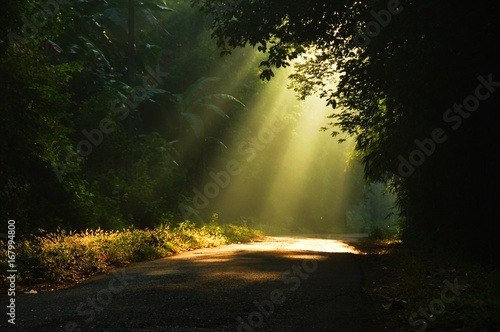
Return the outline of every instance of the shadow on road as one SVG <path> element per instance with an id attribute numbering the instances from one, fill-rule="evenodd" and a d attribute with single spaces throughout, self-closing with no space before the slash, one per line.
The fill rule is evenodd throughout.
<path id="1" fill-rule="evenodd" d="M 268 241 L 198 250 L 177 255 L 168 258 L 134 264 L 110 274 L 99 276 L 82 285 L 54 292 L 22 297 L 17 300 L 17 330 L 30 331 L 140 331 L 366 331 L 369 319 L 366 300 L 362 292 L 363 274 L 356 255 L 348 252 L 332 253 L 327 251 L 335 246 L 343 251 L 347 248 L 330 239 L 288 238 L 272 238 Z M 115 280 L 114 287 L 110 286 L 119 275 L 123 280 Z M 324 249 L 312 251 L 313 246 Z"/>

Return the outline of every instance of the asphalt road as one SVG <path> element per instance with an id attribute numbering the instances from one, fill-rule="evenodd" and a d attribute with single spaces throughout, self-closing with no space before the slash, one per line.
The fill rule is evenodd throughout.
<path id="1" fill-rule="evenodd" d="M 7 323 L 6 300 L 1 303 L 5 313 L 0 324 L 1 331 L 210 331 L 369 331 L 369 304 L 362 291 L 364 279 L 358 257 L 352 249 L 341 242 L 334 240 L 330 238 L 283 237 L 267 238 L 265 241 L 192 251 L 157 260 L 133 264 L 108 274 L 98 276 L 80 285 L 63 290 L 18 296 L 16 300 L 16 326 Z"/>

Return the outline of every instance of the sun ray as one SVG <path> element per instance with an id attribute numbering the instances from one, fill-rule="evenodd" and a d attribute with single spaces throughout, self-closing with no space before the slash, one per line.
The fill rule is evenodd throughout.
<path id="1" fill-rule="evenodd" d="M 238 171 L 231 175 L 215 198 L 210 201 L 207 213 L 216 212 L 229 220 L 242 216 L 252 216 L 267 224 L 275 226 L 284 232 L 296 231 L 302 229 L 318 230 L 325 225 L 339 224 L 345 215 L 344 204 L 345 161 L 352 145 L 349 141 L 341 145 L 327 133 L 319 130 L 330 121 L 326 118 L 333 110 L 325 106 L 326 101 L 315 95 L 303 100 L 298 100 L 294 92 L 287 88 L 291 71 L 281 70 L 269 83 L 261 82 L 261 90 L 254 99 L 247 101 L 247 111 L 242 115 L 237 127 L 232 131 L 233 135 L 225 140 L 228 146 L 228 152 L 212 172 L 216 181 L 218 174 L 229 174 L 228 165 L 238 165 Z M 254 67 L 247 62 L 241 65 L 242 70 L 252 71 Z M 244 77 L 245 73 L 240 73 L 238 77 Z"/>

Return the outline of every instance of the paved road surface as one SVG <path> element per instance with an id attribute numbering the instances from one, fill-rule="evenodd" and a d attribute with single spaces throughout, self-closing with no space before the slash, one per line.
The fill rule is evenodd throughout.
<path id="1" fill-rule="evenodd" d="M 178 254 L 168 258 L 134 264 L 109 274 L 98 276 L 81 285 L 59 291 L 19 296 L 16 301 L 16 324 L 14 329 L 8 324 L 6 314 L 0 323 L 0 330 L 27 331 L 194 331 L 368 331 L 368 302 L 362 294 L 363 273 L 353 249 L 335 239 L 312 237 L 267 237 L 265 241 L 199 250 Z M 8 302 L 2 301 L 3 309 Z"/>

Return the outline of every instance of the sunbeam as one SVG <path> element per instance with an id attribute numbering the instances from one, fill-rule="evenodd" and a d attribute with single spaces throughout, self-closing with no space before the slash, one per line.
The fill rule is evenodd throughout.
<path id="1" fill-rule="evenodd" d="M 242 118 L 232 137 L 226 137 L 229 149 L 225 158 L 221 158 L 213 174 L 218 174 L 234 161 L 238 166 L 238 171 L 210 205 L 208 214 L 215 212 L 228 219 L 246 216 L 251 219 L 256 219 L 280 233 L 307 231 L 330 231 L 344 223 L 346 211 L 346 200 L 344 196 L 345 168 L 347 154 L 352 148 L 352 143 L 348 141 L 340 145 L 326 132 L 319 131 L 330 121 L 326 117 L 331 114 L 332 109 L 325 106 L 325 101 L 316 96 L 311 96 L 304 100 L 298 100 L 293 91 L 287 88 L 289 71 L 283 70 L 269 83 L 259 83 L 264 85 L 257 98 L 247 103 L 248 109 Z"/>

